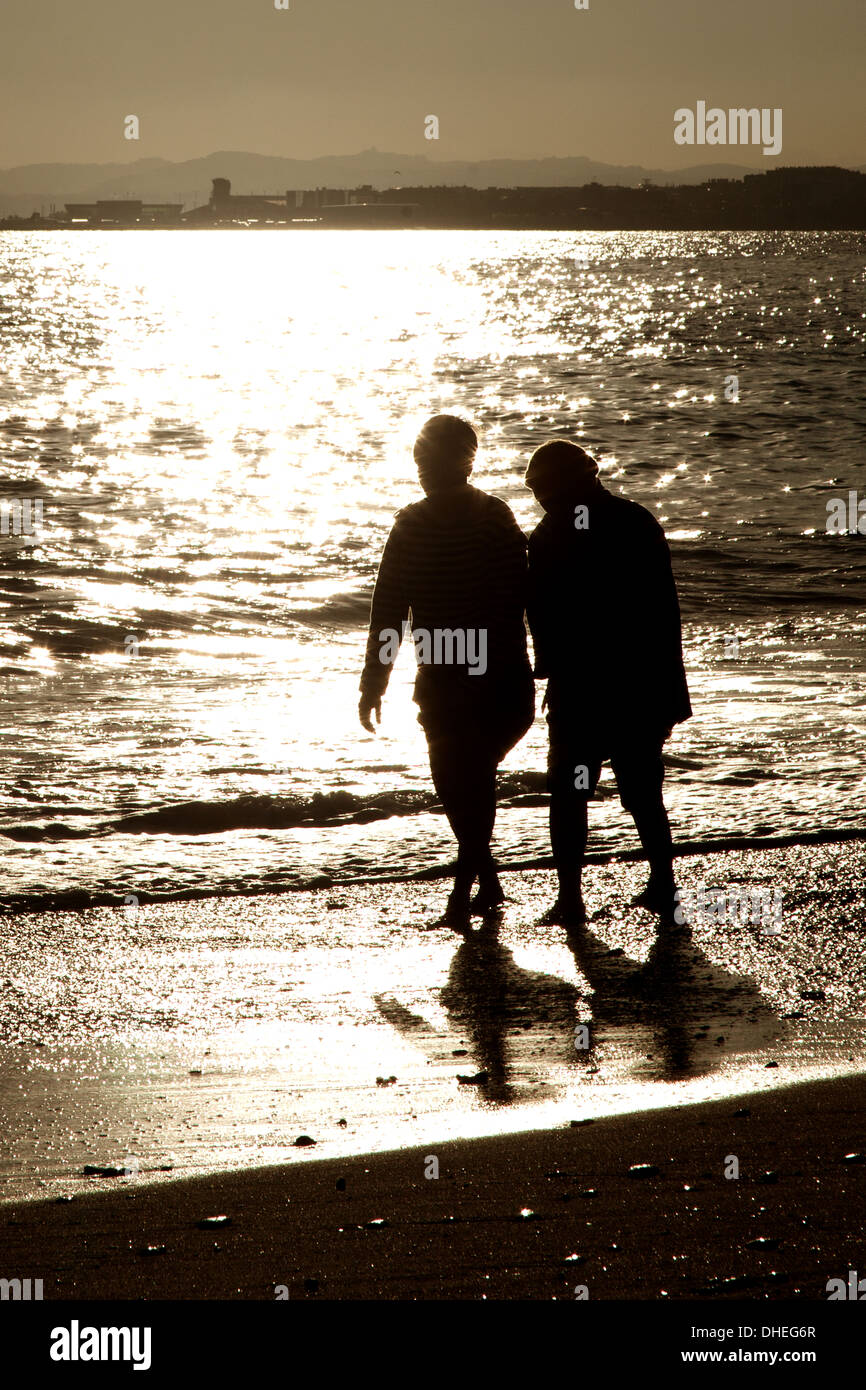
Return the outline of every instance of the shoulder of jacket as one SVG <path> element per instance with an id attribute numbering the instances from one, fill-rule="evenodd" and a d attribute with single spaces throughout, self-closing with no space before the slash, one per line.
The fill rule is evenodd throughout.
<path id="1" fill-rule="evenodd" d="M 479 496 L 493 513 L 509 518 L 514 519 L 514 514 L 509 504 L 502 498 L 495 494 L 482 492 L 481 490 L 477 490 Z"/>
<path id="2" fill-rule="evenodd" d="M 613 507 L 622 513 L 623 519 L 627 519 L 635 526 L 658 535 L 664 536 L 663 528 L 649 509 L 631 499 L 615 494 L 608 494 Z"/>
<path id="3" fill-rule="evenodd" d="M 546 513 L 530 532 L 528 538 L 530 546 L 536 545 L 543 542 L 552 534 L 553 528 L 551 517 Z"/>
<path id="4" fill-rule="evenodd" d="M 421 519 L 420 509 L 423 507 L 424 499 L 420 499 L 401 508 L 394 515 L 394 529 Z"/>
<path id="5" fill-rule="evenodd" d="M 496 495 L 489 495 L 489 501 L 492 505 L 489 512 L 491 520 L 498 528 L 502 528 L 513 536 L 520 539 L 525 548 L 527 544 L 527 537 L 522 528 L 509 503 Z"/>

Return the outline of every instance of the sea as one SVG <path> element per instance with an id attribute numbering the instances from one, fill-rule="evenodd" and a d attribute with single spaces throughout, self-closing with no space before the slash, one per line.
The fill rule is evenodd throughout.
<path id="1" fill-rule="evenodd" d="M 263 892 L 437 873 L 453 859 L 453 841 L 433 792 L 412 696 L 413 656 L 401 653 L 375 737 L 358 725 L 357 690 L 376 566 L 396 510 L 419 496 L 411 443 L 426 417 L 445 410 L 469 417 L 481 438 L 474 483 L 507 501 L 527 534 L 541 515 L 521 479 L 533 449 L 553 436 L 574 439 L 598 458 L 605 486 L 648 507 L 666 528 L 678 584 L 694 715 L 668 743 L 666 794 L 676 837 L 683 849 L 866 832 L 866 533 L 866 365 L 866 236 L 859 233 L 405 231 L 232 229 L 0 232 L 0 821 L 4 866 L 0 907 L 19 909 Z M 546 856 L 545 735 L 540 689 L 536 725 L 502 765 L 495 852 L 505 866 L 537 862 Z M 592 813 L 590 851 L 603 859 L 636 850 L 635 834 L 606 769 Z"/>

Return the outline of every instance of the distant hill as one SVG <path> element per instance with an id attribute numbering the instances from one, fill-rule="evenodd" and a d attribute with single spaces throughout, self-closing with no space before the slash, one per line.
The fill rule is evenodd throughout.
<path id="1" fill-rule="evenodd" d="M 171 201 L 191 206 L 208 201 L 212 177 L 228 177 L 237 193 L 283 193 L 287 188 L 354 187 L 368 183 L 375 187 L 455 185 L 512 187 L 579 186 L 592 182 L 637 187 L 645 178 L 659 184 L 699 184 L 712 177 L 737 178 L 772 167 L 767 160 L 762 165 L 702 164 L 674 171 L 600 163 L 584 157 L 442 161 L 422 155 L 406 155 L 370 149 L 354 154 L 302 160 L 227 150 L 180 163 L 157 158 L 106 164 L 32 164 L 0 171 L 0 213 L 25 215 L 53 204 L 126 196 L 152 202 Z"/>

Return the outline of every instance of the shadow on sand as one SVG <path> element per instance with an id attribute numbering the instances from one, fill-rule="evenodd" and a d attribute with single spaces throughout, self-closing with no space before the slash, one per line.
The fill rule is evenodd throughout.
<path id="1" fill-rule="evenodd" d="M 644 963 L 633 960 L 619 948 L 611 948 L 588 928 L 568 931 L 566 938 L 582 981 L 579 986 L 551 974 L 522 968 L 498 937 L 499 919 L 489 918 L 480 929 L 467 933 L 455 952 L 446 984 L 438 995 L 454 1031 L 449 1034 L 436 1029 L 426 1019 L 391 998 L 374 997 L 379 1012 L 398 1031 L 426 1051 L 437 1065 L 450 1055 L 463 1055 L 453 1044 L 458 1041 L 466 1047 L 466 1068 L 477 1068 L 470 1081 L 487 1102 L 502 1105 L 550 1099 L 562 1089 L 561 1075 L 554 1080 L 549 1072 L 575 1066 L 595 1074 L 603 1061 L 606 1081 L 677 1081 L 714 1072 L 727 1054 L 755 1052 L 772 1044 L 782 1031 L 782 1024 L 749 977 L 735 975 L 712 963 L 685 932 L 661 929 Z"/>

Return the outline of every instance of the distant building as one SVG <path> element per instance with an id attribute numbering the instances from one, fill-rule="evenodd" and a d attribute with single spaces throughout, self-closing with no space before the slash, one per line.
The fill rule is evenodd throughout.
<path id="1" fill-rule="evenodd" d="M 66 203 L 66 221 L 83 226 L 125 227 L 144 226 L 181 225 L 182 204 L 145 204 L 142 200 L 108 199 L 90 203 Z"/>
<path id="2" fill-rule="evenodd" d="M 418 205 L 404 201 L 385 201 L 369 184 L 351 191 L 333 188 L 319 188 L 312 190 L 287 190 L 285 194 L 261 195 L 236 195 L 231 192 L 231 181 L 225 178 L 213 179 L 211 198 L 206 206 L 192 210 L 185 218 L 189 223 L 203 225 L 232 224 L 285 224 L 309 222 L 327 226 L 398 226 L 414 221 Z"/>
<path id="3" fill-rule="evenodd" d="M 322 223 L 326 225 L 339 226 L 350 226 L 391 227 L 407 225 L 415 221 L 419 205 L 412 203 L 380 202 L 349 202 L 344 204 L 326 204 L 320 208 Z"/>
<path id="4" fill-rule="evenodd" d="M 581 230 L 866 230 L 866 172 L 830 167 L 781 167 L 735 178 L 710 177 L 700 184 L 612 185 L 490 187 L 484 189 L 463 185 L 419 186 L 295 189 L 273 194 L 234 194 L 228 178 L 215 178 L 208 203 L 184 213 L 181 204 L 118 199 L 66 204 L 66 216 L 7 217 L 0 224 L 6 227 L 188 227 L 383 228 L 420 227 L 450 229 Z"/>
<path id="5" fill-rule="evenodd" d="M 225 223 L 277 223 L 289 220 L 289 210 L 288 195 L 282 194 L 266 195 L 234 195 L 231 191 L 231 181 L 226 178 L 215 178 L 212 182 L 211 196 L 207 205 L 191 210 L 186 216 L 186 221 L 206 225 Z"/>

